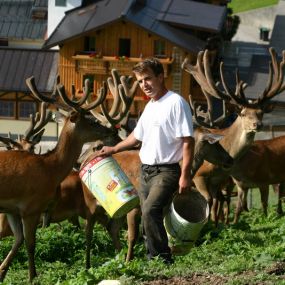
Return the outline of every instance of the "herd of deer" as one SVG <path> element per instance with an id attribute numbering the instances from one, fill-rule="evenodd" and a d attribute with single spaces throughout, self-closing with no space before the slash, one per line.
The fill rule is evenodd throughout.
<path id="1" fill-rule="evenodd" d="M 34 258 L 36 229 L 43 218 L 45 225 L 51 222 L 59 222 L 67 219 L 78 226 L 78 216 L 86 220 L 86 268 L 90 267 L 90 253 L 94 222 L 102 223 L 110 233 L 116 249 L 120 249 L 119 231 L 126 220 L 128 229 L 128 245 L 127 262 L 133 258 L 133 248 L 138 236 L 140 211 L 139 207 L 132 210 L 124 217 L 117 219 L 110 219 L 88 189 L 80 179 L 77 170 L 72 169 L 78 161 L 82 163 L 94 153 L 94 145 L 80 158 L 84 143 L 101 141 L 105 144 L 114 144 L 129 135 L 126 127 L 130 108 L 138 86 L 137 82 L 133 82 L 130 76 L 119 76 L 116 70 L 112 70 L 112 76 L 102 86 L 93 100 L 89 97 L 89 84 L 86 80 L 83 96 L 77 101 L 73 87 L 71 99 L 66 95 L 64 87 L 60 83 L 58 78 L 53 92 L 49 96 L 42 94 L 38 91 L 33 77 L 27 79 L 26 82 L 33 96 L 41 102 L 41 114 L 31 115 L 30 126 L 23 137 L 13 140 L 9 137 L 0 139 L 6 145 L 7 151 L 0 151 L 0 179 L 1 183 L 0 200 L 0 238 L 12 234 L 16 237 L 12 248 L 0 266 L 0 280 L 3 280 L 12 261 L 22 243 L 25 242 L 28 255 L 30 282 L 36 275 L 36 271 Z M 199 52 L 195 67 L 186 60 L 181 67 L 193 76 L 200 85 L 208 104 L 208 109 L 204 111 L 190 99 L 194 120 L 199 126 L 195 130 L 195 151 L 193 165 L 191 172 L 195 186 L 211 205 L 212 220 L 217 224 L 223 198 L 220 192 L 232 178 L 237 186 L 239 196 L 235 219 L 236 223 L 243 205 L 248 187 L 259 187 L 263 195 L 263 206 L 267 205 L 265 201 L 268 197 L 268 184 L 283 182 L 282 169 L 284 163 L 281 158 L 285 149 L 285 136 L 265 141 L 254 141 L 255 133 L 261 129 L 263 114 L 272 110 L 270 99 L 284 90 L 283 77 L 283 69 L 285 62 L 285 55 L 278 64 L 276 52 L 270 48 L 271 60 L 268 83 L 263 93 L 256 100 L 248 100 L 243 92 L 247 85 L 236 76 L 236 91 L 231 91 L 224 79 L 222 62 L 220 68 L 222 90 L 212 76 L 208 51 Z M 45 125 L 51 120 L 51 112 L 47 110 L 50 104 L 68 113 L 64 118 L 64 125 L 55 148 L 44 154 L 34 153 L 35 145 L 41 140 Z M 133 183 L 137 188 L 140 165 L 138 150 L 131 150 L 113 155 Z M 227 115 L 226 104 L 235 105 L 237 117 L 233 124 L 226 128 L 219 128 Z M 220 118 L 213 120 L 212 109 L 212 97 L 218 98 L 224 102 L 224 113 Z M 111 108 L 107 111 L 105 99 L 109 89 L 114 98 Z M 56 119 L 61 120 L 63 116 L 57 111 Z M 100 105 L 101 111 L 96 110 Z"/>

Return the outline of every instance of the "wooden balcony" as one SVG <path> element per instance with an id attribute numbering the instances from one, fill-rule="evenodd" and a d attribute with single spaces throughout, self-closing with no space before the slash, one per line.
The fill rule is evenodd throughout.
<path id="1" fill-rule="evenodd" d="M 75 67 L 77 72 L 91 73 L 103 75 L 110 74 L 111 69 L 117 69 L 120 74 L 125 75 L 131 75 L 133 66 L 137 63 L 143 60 L 142 58 L 138 58 L 130 57 L 131 58 L 124 57 L 106 56 L 98 57 L 90 55 L 76 55 L 72 57 L 75 61 Z M 169 73 L 168 65 L 172 64 L 173 59 L 169 58 L 161 59 L 159 61 L 163 64 L 165 72 L 165 77 L 167 77 Z"/>

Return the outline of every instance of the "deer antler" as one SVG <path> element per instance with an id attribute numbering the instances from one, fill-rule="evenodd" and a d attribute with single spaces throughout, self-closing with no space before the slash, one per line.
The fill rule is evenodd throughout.
<path id="1" fill-rule="evenodd" d="M 212 104 L 211 97 L 207 97 L 207 109 L 206 111 L 202 110 L 202 109 L 201 105 L 197 105 L 197 104 L 192 98 L 191 93 L 189 96 L 189 101 L 192 111 L 194 118 L 196 124 L 207 128 L 220 128 L 227 116 L 227 112 L 226 103 L 225 101 L 222 101 L 223 107 L 223 114 L 214 120 L 213 119 L 213 109 Z M 203 118 L 203 120 L 200 119 Z"/>
<path id="2" fill-rule="evenodd" d="M 45 102 L 50 104 L 54 104 L 58 106 L 60 108 L 64 110 L 66 110 L 67 106 L 63 104 L 58 101 L 58 92 L 57 87 L 59 84 L 59 76 L 56 77 L 56 82 L 52 93 L 48 96 L 39 92 L 35 82 L 35 80 L 34 76 L 32 76 L 26 79 L 26 83 L 31 92 L 34 97 L 40 101 Z"/>
<path id="3" fill-rule="evenodd" d="M 40 116 L 38 112 L 35 115 L 33 114 L 30 115 L 30 125 L 28 129 L 26 130 L 25 135 L 22 139 L 23 140 L 29 141 L 32 136 L 43 130 L 43 128 L 50 120 L 52 116 L 52 114 L 49 110 L 47 113 L 47 110 L 48 104 L 44 102 L 41 103 L 41 107 Z M 37 124 L 38 122 L 38 126 Z"/>
<path id="4" fill-rule="evenodd" d="M 114 126 L 123 120 L 128 116 L 129 112 L 136 90 L 138 86 L 138 82 L 136 82 L 131 86 L 132 77 L 128 76 L 129 77 L 121 76 L 120 79 L 116 70 L 112 70 L 113 79 L 108 77 L 108 84 L 114 98 L 114 102 L 110 112 L 109 113 L 103 103 L 106 98 L 107 92 L 107 85 L 104 81 L 102 86 L 98 91 L 96 100 L 92 102 L 89 97 L 90 91 L 89 84 L 90 84 L 88 79 L 85 80 L 85 85 L 83 89 L 83 95 L 81 99 L 75 102 L 74 98 L 70 99 L 66 94 L 64 86 L 58 83 L 51 96 L 47 96 L 39 92 L 36 86 L 34 77 L 31 77 L 26 80 L 27 85 L 34 96 L 41 101 L 57 105 L 59 108 L 66 109 L 66 106 L 70 107 L 78 112 L 86 112 L 90 111 L 93 115 L 96 118 L 104 125 L 108 125 Z M 100 105 L 103 115 L 93 109 Z M 58 93 L 64 103 L 58 102 L 57 97 Z"/>
<path id="5" fill-rule="evenodd" d="M 269 50 L 271 57 L 272 62 L 269 63 L 269 77 L 266 88 L 265 89 L 262 94 L 258 97 L 257 103 L 263 103 L 269 100 L 273 97 L 285 90 L 285 83 L 283 83 L 284 79 L 284 74 L 285 56 L 285 52 L 283 49 L 282 54 L 282 60 L 279 64 L 277 61 L 277 55 L 275 50 L 271 47 Z"/>
<path id="6" fill-rule="evenodd" d="M 18 149 L 22 148 L 21 147 L 20 143 L 19 143 L 14 140 L 9 136 L 10 137 L 4 137 L 0 136 L 0 140 L 5 146 L 7 150 Z"/>
<path id="7" fill-rule="evenodd" d="M 65 92 L 65 89 L 63 85 L 59 84 L 59 80 L 57 80 L 57 84 L 52 93 L 51 96 L 47 96 L 39 92 L 36 86 L 34 77 L 33 76 L 27 79 L 26 78 L 26 83 L 29 88 L 34 96 L 36 98 L 41 101 L 57 105 L 60 109 L 66 109 L 66 107 L 71 108 L 78 112 L 87 112 L 96 107 L 100 105 L 105 100 L 107 93 L 107 87 L 104 81 L 103 86 L 98 93 L 99 95 L 95 101 L 90 104 L 82 106 L 87 100 L 90 93 L 90 89 L 89 86 L 90 84 L 88 79 L 85 80 L 85 86 L 83 89 L 84 93 L 82 98 L 80 100 L 76 101 L 69 99 Z M 59 93 L 60 98 L 62 99 L 63 103 L 59 102 L 57 99 Z"/>
<path id="8" fill-rule="evenodd" d="M 136 80 L 131 87 L 132 77 L 130 76 L 119 76 L 117 70 L 113 69 L 111 72 L 113 78 L 109 77 L 107 81 L 109 88 L 114 99 L 113 104 L 110 111 L 108 113 L 106 106 L 103 104 L 100 105 L 103 115 L 98 113 L 91 109 L 91 112 L 95 117 L 106 124 L 110 124 L 114 126 L 123 121 L 127 119 L 129 115 L 129 110 L 133 101 L 138 85 Z"/>
<path id="9" fill-rule="evenodd" d="M 65 103 L 67 105 L 71 107 L 76 111 L 79 112 L 83 112 L 81 111 L 87 112 L 100 105 L 105 100 L 107 93 L 107 87 L 105 82 L 103 82 L 103 85 L 100 90 L 99 90 L 97 99 L 91 103 L 87 105 L 82 106 L 83 103 L 86 102 L 90 94 L 90 83 L 89 79 L 85 79 L 85 85 L 83 89 L 83 95 L 82 99 L 78 101 L 74 101 L 68 98 L 68 97 L 65 92 L 65 87 L 62 85 L 58 85 L 57 90 L 61 98 Z"/>
<path id="10" fill-rule="evenodd" d="M 210 96 L 227 101 L 233 103 L 237 103 L 231 95 L 233 93 L 225 83 L 223 72 L 223 63 L 221 62 L 220 66 L 220 70 L 221 78 L 225 91 L 220 90 L 214 80 L 211 71 L 209 56 L 208 50 L 198 52 L 196 65 L 194 66 L 190 64 L 187 57 L 182 64 L 182 68 L 193 76 L 200 86 L 206 98 Z M 238 82 L 240 89 L 238 90 L 242 91 L 246 87 L 242 82 Z M 238 76 L 235 78 L 238 80 Z"/>
<path id="11" fill-rule="evenodd" d="M 31 114 L 30 117 L 30 124 L 27 130 L 26 131 L 24 136 L 20 135 L 18 135 L 18 141 L 12 139 L 10 132 L 7 138 L 5 137 L 1 137 L 0 135 L 0 141 L 4 143 L 8 151 L 9 150 L 22 150 L 33 151 L 35 145 L 40 142 L 42 136 L 45 130 L 45 129 L 42 128 L 48 123 L 51 118 L 52 114 L 49 110 L 47 113 L 47 108 L 48 104 L 44 102 L 42 102 L 41 107 L 41 113 Z"/>
<path id="12" fill-rule="evenodd" d="M 212 75 L 210 71 L 210 66 L 209 59 L 208 50 L 204 51 L 201 51 L 198 53 L 196 65 L 194 66 L 190 64 L 188 58 L 186 58 L 182 64 L 182 68 L 193 76 L 201 87 L 204 94 L 211 95 L 215 97 L 220 99 L 229 100 L 230 98 L 225 93 L 220 91 L 215 84 Z"/>
<path id="13" fill-rule="evenodd" d="M 236 70 L 236 88 L 234 93 L 225 82 L 223 67 L 223 62 L 220 63 L 220 73 L 221 81 L 224 91 L 217 87 L 219 82 L 215 83 L 211 71 L 208 50 L 198 52 L 197 62 L 195 66 L 191 65 L 186 58 L 182 64 L 182 68 L 193 76 L 199 84 L 203 92 L 206 97 L 211 96 L 221 99 L 236 105 L 255 108 L 259 107 L 270 99 L 284 90 L 285 86 L 283 83 L 283 70 L 285 62 L 285 55 L 283 50 L 283 59 L 279 65 L 276 58 L 276 53 L 272 47 L 269 50 L 271 56 L 272 62 L 269 67 L 269 78 L 267 86 L 261 95 L 256 100 L 248 101 L 245 96 L 244 91 L 247 86 L 247 84 L 240 79 L 238 70 Z"/>

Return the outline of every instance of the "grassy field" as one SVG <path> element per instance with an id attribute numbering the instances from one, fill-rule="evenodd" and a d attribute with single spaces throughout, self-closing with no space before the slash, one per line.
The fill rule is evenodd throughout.
<path id="1" fill-rule="evenodd" d="M 228 5 L 228 7 L 233 9 L 233 14 L 246 11 L 265 7 L 275 5 L 277 4 L 279 0 L 231 0 L 231 1 Z"/>
<path id="2" fill-rule="evenodd" d="M 261 204 L 260 193 L 258 188 L 253 188 L 255 189 L 250 189 L 248 195 L 248 206 L 251 207 L 255 209 L 261 209 Z M 271 206 L 275 206 L 277 203 L 277 195 L 275 194 L 273 189 L 271 185 L 270 187 L 269 197 L 268 204 Z M 232 200 L 233 208 L 234 206 L 237 198 L 233 196 Z"/>
<path id="3" fill-rule="evenodd" d="M 175 256 L 175 262 L 173 266 L 167 268 L 160 260 L 146 261 L 145 252 L 141 239 L 135 247 L 135 260 L 127 264 L 123 261 L 128 246 L 125 239 L 126 231 L 121 231 L 121 240 L 123 244 L 122 252 L 116 253 L 108 234 L 101 226 L 95 225 L 91 263 L 93 268 L 84 270 L 85 256 L 84 252 L 85 244 L 84 229 L 79 231 L 68 223 L 54 224 L 45 229 L 39 228 L 37 232 L 36 263 L 38 274 L 34 284 L 49 285 L 53 284 L 62 285 L 87 285 L 96 284 L 103 279 L 120 279 L 123 285 L 149 284 L 150 280 L 157 279 L 172 280 L 172 278 L 183 278 L 188 280 L 205 277 L 206 282 L 196 284 L 222 284 L 236 285 L 253 284 L 266 285 L 285 284 L 285 267 L 274 271 L 277 265 L 285 261 L 285 217 L 278 217 L 275 212 L 276 198 L 275 194 L 271 191 L 270 205 L 268 218 L 263 216 L 260 207 L 258 190 L 253 189 L 253 208 L 247 213 L 242 213 L 238 225 L 220 226 L 216 230 L 210 222 L 204 227 L 201 236 L 196 245 L 189 253 L 183 256 Z M 28 284 L 27 256 L 23 246 L 14 260 L 3 284 Z M 2 261 L 12 245 L 12 237 L 1 240 L 0 247 L 0 258 Z M 193 284 L 195 283 L 150 283 L 153 284 Z M 223 280 L 218 283 L 217 280 Z"/>

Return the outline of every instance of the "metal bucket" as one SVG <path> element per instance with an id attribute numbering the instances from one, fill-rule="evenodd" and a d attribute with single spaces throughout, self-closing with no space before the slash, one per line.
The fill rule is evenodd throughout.
<path id="1" fill-rule="evenodd" d="M 104 158 L 100 157 L 96 157 L 92 159 L 81 168 L 79 175 L 81 179 L 110 216 L 113 218 L 118 218 L 123 216 L 129 212 L 130 210 L 139 205 L 139 198 L 134 187 L 115 159 L 110 156 Z"/>
<path id="2" fill-rule="evenodd" d="M 165 227 L 168 233 L 174 240 L 174 244 L 182 247 L 185 254 L 190 249 L 198 238 L 201 230 L 208 220 L 209 214 L 209 206 L 205 198 L 196 190 L 192 190 L 182 194 L 176 194 L 170 206 L 170 208 L 164 219 Z"/>

